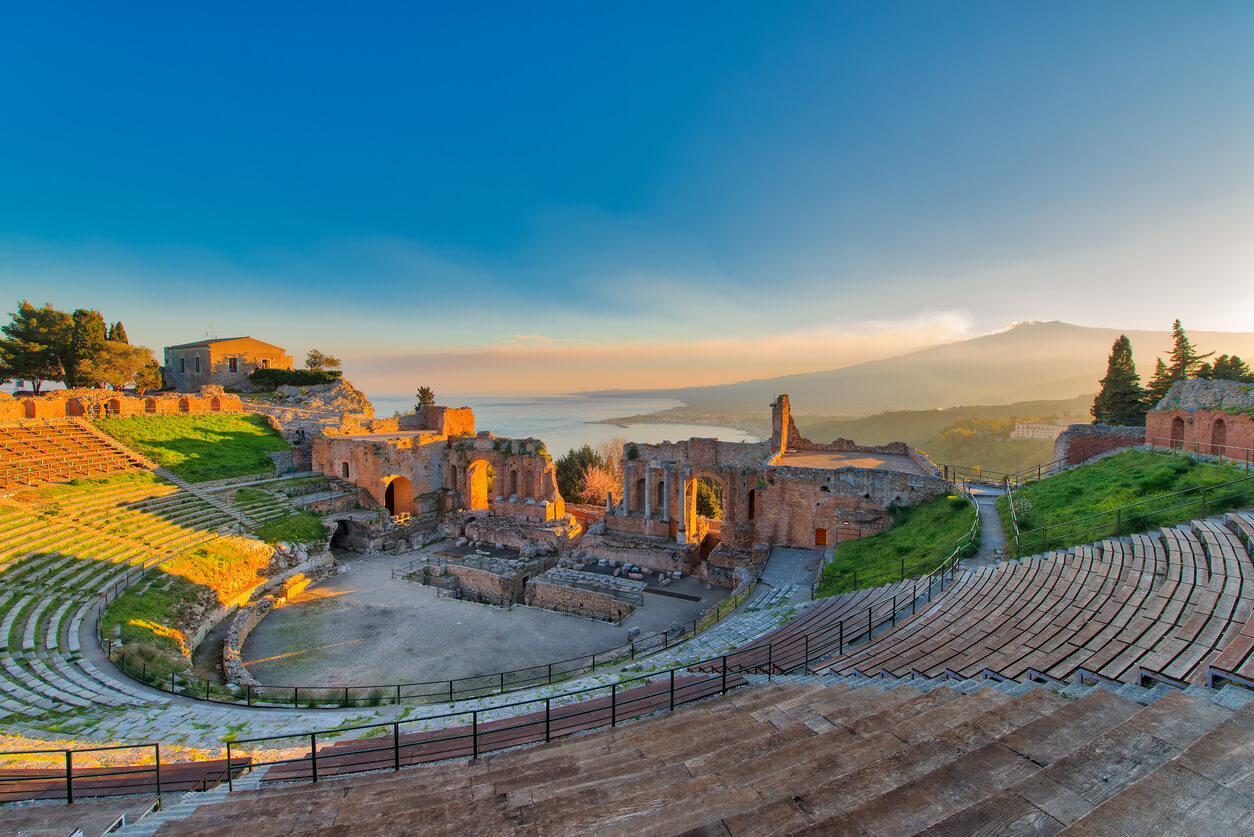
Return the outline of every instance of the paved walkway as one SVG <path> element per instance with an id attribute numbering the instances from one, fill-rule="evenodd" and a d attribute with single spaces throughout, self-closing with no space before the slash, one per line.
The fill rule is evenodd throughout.
<path id="1" fill-rule="evenodd" d="M 798 589 L 792 601 L 810 601 L 810 587 L 824 558 L 824 551 L 776 546 L 772 548 L 770 555 L 762 573 L 761 580 L 775 588 L 780 589 L 790 586 Z"/>
<path id="2" fill-rule="evenodd" d="M 972 486 L 972 493 L 976 500 L 981 522 L 981 535 L 980 548 L 977 555 L 962 562 L 962 569 L 974 569 L 992 565 L 1003 559 L 1005 551 L 1006 537 L 996 506 L 997 499 L 1005 493 L 1003 489 L 984 486 Z"/>

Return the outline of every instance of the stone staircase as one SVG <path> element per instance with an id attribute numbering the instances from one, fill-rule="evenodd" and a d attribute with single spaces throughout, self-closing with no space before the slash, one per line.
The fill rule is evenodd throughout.
<path id="1" fill-rule="evenodd" d="M 1254 707 L 1244 690 L 1074 686 L 1059 691 L 1031 683 L 807 676 L 760 683 L 684 709 L 544 745 L 437 765 L 295 786 L 260 788 L 209 796 L 123 833 L 196 835 L 317 833 L 528 834 L 801 834 L 1138 833 L 1247 833 L 1254 820 L 1254 803 L 1244 758 L 1254 731 Z"/>

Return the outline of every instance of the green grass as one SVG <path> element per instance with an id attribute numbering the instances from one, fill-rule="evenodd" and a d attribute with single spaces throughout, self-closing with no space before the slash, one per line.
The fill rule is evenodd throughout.
<path id="1" fill-rule="evenodd" d="M 271 544 L 281 541 L 300 543 L 309 543 L 320 542 L 326 537 L 320 516 L 307 513 L 298 513 L 270 521 L 260 526 L 255 532 L 255 536 Z"/>
<path id="2" fill-rule="evenodd" d="M 817 593 L 819 597 L 834 595 L 852 590 L 894 582 L 906 578 L 924 575 L 949 556 L 955 543 L 970 531 L 976 512 L 964 497 L 938 497 L 924 503 L 895 510 L 891 527 L 882 533 L 846 542 L 836 547 L 832 561 L 827 564 Z M 967 551 L 979 548 L 977 540 Z"/>
<path id="3" fill-rule="evenodd" d="M 251 415 L 189 415 L 181 416 L 115 418 L 94 422 L 100 429 L 190 482 L 200 482 L 244 475 L 274 472 L 274 465 L 266 452 L 288 450 L 289 446 L 263 417 Z"/>
<path id="4" fill-rule="evenodd" d="M 1190 520 L 1202 514 L 1200 490 L 1184 496 L 1168 497 L 1176 492 L 1218 485 L 1253 476 L 1237 468 L 1198 461 L 1187 455 L 1129 451 L 1024 486 L 1014 492 L 1021 541 L 1015 554 L 1030 555 L 1040 551 L 1096 541 L 1114 535 L 1145 531 Z M 1207 492 L 1207 515 L 1254 502 L 1254 478 L 1235 487 Z M 1007 497 L 998 500 L 998 509 L 1012 549 L 1014 538 Z M 1114 510 L 1133 504 L 1138 505 L 1117 514 Z"/>

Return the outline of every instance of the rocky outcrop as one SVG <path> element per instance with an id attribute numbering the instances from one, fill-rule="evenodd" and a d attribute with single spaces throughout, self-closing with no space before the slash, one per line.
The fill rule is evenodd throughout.
<path id="1" fill-rule="evenodd" d="M 1224 380 L 1193 379 L 1174 383 L 1155 408 L 1156 412 L 1178 409 L 1193 411 L 1206 410 L 1254 410 L 1254 384 Z"/>

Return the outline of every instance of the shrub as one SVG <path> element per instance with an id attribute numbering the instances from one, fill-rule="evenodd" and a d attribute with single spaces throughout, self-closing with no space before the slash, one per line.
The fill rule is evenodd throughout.
<path id="1" fill-rule="evenodd" d="M 338 370 L 284 369 L 258 369 L 249 375 L 250 383 L 257 386 L 265 386 L 276 387 L 281 385 L 308 386 L 331 383 L 342 377 L 342 372 Z"/>

